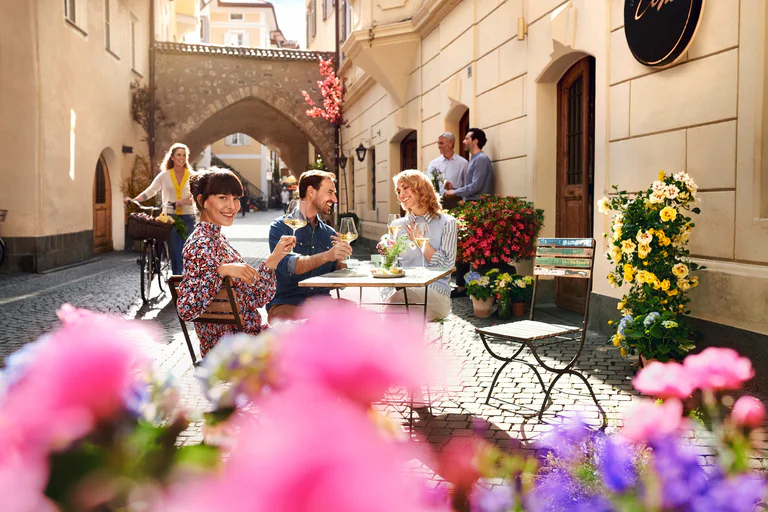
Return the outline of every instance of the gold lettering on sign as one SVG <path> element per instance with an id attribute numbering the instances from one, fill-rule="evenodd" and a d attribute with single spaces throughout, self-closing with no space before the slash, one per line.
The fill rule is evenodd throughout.
<path id="1" fill-rule="evenodd" d="M 655 8 L 658 12 L 666 4 L 671 2 L 674 0 L 649 0 L 646 2 L 639 0 L 635 15 L 635 20 L 641 19 L 648 9 Z"/>

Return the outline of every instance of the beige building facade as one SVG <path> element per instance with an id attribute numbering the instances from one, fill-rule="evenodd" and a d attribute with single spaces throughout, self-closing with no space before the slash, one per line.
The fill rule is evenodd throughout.
<path id="1" fill-rule="evenodd" d="M 344 183 L 351 201 L 341 209 L 355 211 L 363 221 L 363 236 L 374 240 L 385 231 L 387 214 L 399 212 L 390 177 L 410 165 L 423 170 L 438 153 L 435 139 L 446 129 L 458 135 L 469 126 L 482 128 L 490 139 L 484 151 L 493 159 L 496 194 L 525 197 L 546 211 L 542 236 L 567 236 L 559 229 L 558 146 L 568 134 L 562 122 L 567 100 L 557 101 L 565 86 L 583 80 L 582 114 L 592 120 L 592 138 L 584 142 L 589 158 L 589 209 L 615 185 L 632 192 L 647 188 L 661 169 L 671 172 L 687 170 L 700 186 L 701 211 L 691 238 L 691 251 L 698 262 L 708 267 L 700 273 L 702 285 L 691 292 L 693 317 L 765 336 L 768 332 L 768 131 L 768 87 L 766 59 L 766 2 L 750 0 L 707 0 L 694 40 L 677 62 L 664 69 L 642 65 L 633 57 L 625 37 L 624 0 L 375 0 L 351 4 L 351 32 L 343 43 L 341 73 L 348 82 L 343 114 L 347 125 L 341 131 L 343 151 L 350 158 Z M 598 257 L 592 300 L 595 326 L 616 315 L 615 305 L 623 290 L 608 287 L 608 261 Z M 596 238 L 602 255 L 607 247 L 602 235 L 609 227 L 607 217 L 594 213 L 580 235 Z M 361 144 L 368 150 L 364 161 L 358 161 L 353 150 Z M 316 36 L 309 49 L 332 50 L 318 45 L 329 38 Z M 521 262 L 517 270 L 530 273 L 530 262 Z M 318 25 L 332 32 L 334 23 Z"/>
<path id="2" fill-rule="evenodd" d="M 34 0 L 0 3 L 0 148 L 7 163 L 0 168 L 0 209 L 8 210 L 5 223 L 0 224 L 0 235 L 7 244 L 7 258 L 0 271 L 42 271 L 86 260 L 99 252 L 123 249 L 125 245 L 123 196 L 121 185 L 129 176 L 137 158 L 148 153 L 145 130 L 132 118 L 131 82 L 146 84 L 149 76 L 150 2 L 145 0 Z M 195 30 L 195 23 L 175 23 L 170 17 L 187 6 L 194 16 L 197 1 L 153 0 L 156 14 L 155 36 L 183 39 L 182 30 Z"/>

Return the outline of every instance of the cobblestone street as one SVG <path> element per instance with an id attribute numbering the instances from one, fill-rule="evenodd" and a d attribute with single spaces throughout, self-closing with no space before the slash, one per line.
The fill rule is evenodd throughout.
<path id="1" fill-rule="evenodd" d="M 485 404 L 487 392 L 499 363 L 488 356 L 474 328 L 494 324 L 497 318 L 478 319 L 473 316 L 470 298 L 453 300 L 453 313 L 445 321 L 429 325 L 427 338 L 442 347 L 442 382 L 428 391 L 434 404 L 431 415 L 422 409 L 414 417 L 414 429 L 437 450 L 451 437 L 469 438 L 479 422 L 487 427 L 486 436 L 502 447 L 526 447 L 549 428 L 557 413 L 580 411 L 595 427 L 600 424 L 598 412 L 581 380 L 567 376 L 559 381 L 542 424 L 535 417 L 542 400 L 539 384 L 530 368 L 512 365 L 502 374 L 490 405 Z M 148 344 L 146 348 L 160 367 L 173 373 L 182 383 L 186 406 L 203 409 L 206 404 L 195 381 L 189 357 L 174 309 L 166 293 L 152 303 L 142 306 L 139 294 L 139 279 L 135 252 L 106 254 L 91 263 L 46 274 L 25 274 L 0 276 L 0 350 L 4 357 L 58 324 L 55 311 L 63 303 L 158 324 L 163 334 L 161 344 Z M 590 335 L 577 367 L 585 373 L 608 417 L 609 426 L 616 426 L 621 413 L 637 396 L 632 390 L 633 360 L 620 358 L 617 350 L 597 335 Z M 268 254 L 268 224 L 278 213 L 273 211 L 252 213 L 237 219 L 235 225 L 224 231 L 236 247 L 252 264 Z M 546 363 L 560 366 L 570 359 L 575 344 L 553 347 L 543 353 Z M 406 425 L 409 415 L 401 397 L 381 406 L 391 416 Z M 562 322 L 562 313 L 546 308 L 540 319 Z M 186 432 L 188 440 L 199 440 L 201 427 L 197 423 Z M 357 301 L 357 291 L 345 290 L 341 296 Z M 702 447 L 701 454 L 706 457 L 709 451 Z M 542 371 L 546 385 L 550 377 Z"/>

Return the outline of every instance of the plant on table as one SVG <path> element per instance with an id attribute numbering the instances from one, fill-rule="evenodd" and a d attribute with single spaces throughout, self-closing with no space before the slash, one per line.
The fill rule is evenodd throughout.
<path id="1" fill-rule="evenodd" d="M 544 220 L 544 210 L 534 208 L 533 203 L 514 197 L 486 196 L 476 201 L 465 201 L 452 211 L 457 220 L 458 227 L 457 258 L 477 269 L 486 265 L 506 263 L 510 264 L 516 261 L 531 258 L 535 253 L 535 243 Z"/>
<path id="2" fill-rule="evenodd" d="M 616 325 L 616 333 L 611 339 L 623 355 L 639 353 L 647 359 L 669 360 L 682 357 L 693 348 L 692 333 L 686 320 L 688 299 L 687 292 L 698 285 L 698 276 L 692 276 L 692 272 L 704 268 L 691 261 L 687 246 L 690 233 L 694 225 L 687 213 L 699 214 L 700 210 L 696 207 L 698 186 L 685 171 L 668 176 L 662 171 L 649 189 L 632 196 L 614 186 L 615 196 L 598 200 L 598 211 L 607 215 L 613 210 L 611 233 L 605 235 L 609 242 L 608 259 L 613 267 L 607 278 L 611 286 L 631 285 L 617 306 L 623 317 Z"/>
<path id="3" fill-rule="evenodd" d="M 378 252 L 383 258 L 382 267 L 386 269 L 392 268 L 395 264 L 399 255 L 413 247 L 413 245 L 409 238 L 405 235 L 401 235 L 395 238 L 392 237 L 388 234 L 384 234 L 381 238 L 376 247 Z"/>

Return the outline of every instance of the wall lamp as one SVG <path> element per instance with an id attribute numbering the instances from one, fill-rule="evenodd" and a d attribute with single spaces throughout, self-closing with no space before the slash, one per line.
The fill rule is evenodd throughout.
<path id="1" fill-rule="evenodd" d="M 345 169 L 347 164 L 348 158 L 342 151 L 338 158 L 338 162 L 341 169 L 343 170 Z"/>
<path id="2" fill-rule="evenodd" d="M 364 162 L 367 151 L 367 148 L 364 146 L 362 142 L 360 144 L 355 150 L 359 162 Z"/>

